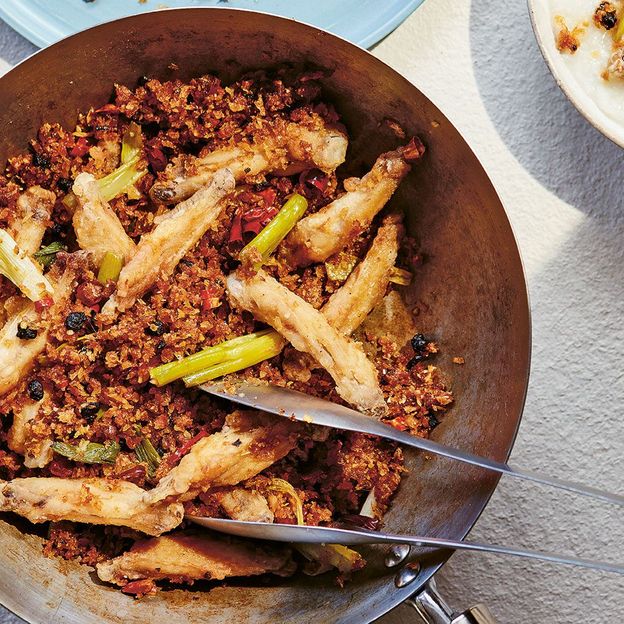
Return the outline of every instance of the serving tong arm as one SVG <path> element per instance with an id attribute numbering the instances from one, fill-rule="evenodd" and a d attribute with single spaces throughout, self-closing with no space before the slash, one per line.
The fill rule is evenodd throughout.
<path id="1" fill-rule="evenodd" d="M 508 464 L 480 456 L 427 439 L 413 436 L 371 417 L 344 406 L 286 388 L 268 385 L 259 385 L 246 382 L 238 382 L 232 387 L 226 385 L 222 382 L 213 382 L 202 385 L 202 389 L 209 393 L 249 407 L 312 424 L 330 427 L 337 429 L 369 434 L 392 440 L 404 445 L 476 466 L 505 475 L 542 484 L 618 505 L 624 505 L 624 496 L 570 481 L 548 476 L 535 472 L 510 467 Z"/>

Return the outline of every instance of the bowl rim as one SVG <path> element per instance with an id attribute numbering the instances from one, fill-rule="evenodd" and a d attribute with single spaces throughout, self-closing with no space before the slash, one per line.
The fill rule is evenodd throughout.
<path id="1" fill-rule="evenodd" d="M 333 38 L 339 39 L 359 53 L 369 56 L 373 62 L 386 67 L 400 79 L 408 83 L 410 87 L 416 89 L 438 109 L 451 125 L 463 141 L 467 149 L 482 170 L 502 211 L 501 220 L 508 228 L 518 260 L 520 274 L 524 287 L 523 292 L 526 305 L 526 365 L 522 395 L 519 401 L 517 419 L 513 434 L 510 438 L 505 460 L 508 461 L 517 439 L 527 398 L 532 362 L 532 311 L 525 264 L 518 243 L 518 238 L 507 213 L 506 207 L 486 169 L 481 158 L 473 149 L 461 131 L 428 94 L 391 65 L 376 56 L 369 50 L 343 37 L 311 24 L 292 18 L 267 12 L 234 7 L 224 7 L 206 6 L 194 7 L 188 6 L 158 9 L 115 19 L 89 27 L 63 38 L 49 46 L 37 50 L 8 70 L 0 79 L 31 61 L 35 56 L 44 53 L 70 39 L 81 36 L 90 31 L 121 22 L 139 19 L 149 13 L 211 11 L 215 10 L 263 15 L 282 21 L 293 22 L 301 25 Z M 429 562 L 412 584 L 402 587 L 393 587 L 394 591 L 392 597 L 388 596 L 378 609 L 367 622 L 373 622 L 385 615 L 424 589 L 427 584 L 451 557 L 454 552 L 444 558 Z M 468 527 L 456 538 L 463 540 L 475 526 L 491 499 L 497 488 L 502 475 L 498 474 L 492 476 L 493 482 L 492 489 L 483 500 L 481 507 Z M 6 595 L 0 594 L 0 604 L 30 624 L 46 624 L 42 621 L 33 619 L 12 600 L 8 600 Z"/>
<path id="2" fill-rule="evenodd" d="M 611 119 L 598 105 L 583 88 L 567 66 L 561 53 L 557 51 L 554 44 L 555 40 L 552 28 L 552 13 L 548 0 L 527 0 L 529 13 L 534 34 L 543 57 L 558 86 L 581 115 L 597 130 L 620 147 L 624 147 L 624 126 Z"/>

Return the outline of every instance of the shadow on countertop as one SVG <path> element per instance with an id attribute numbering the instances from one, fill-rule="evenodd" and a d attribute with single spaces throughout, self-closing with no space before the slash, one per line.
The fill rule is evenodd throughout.
<path id="1" fill-rule="evenodd" d="M 502 139 L 514 156 L 529 173 L 551 192 L 589 216 L 611 221 L 619 219 L 624 205 L 621 177 L 624 166 L 624 151 L 592 127 L 576 110 L 557 86 L 541 54 L 533 33 L 525 1 L 510 2 L 505 4 L 505 20 L 501 21 L 500 3 L 495 0 L 478 0 L 471 2 L 470 29 L 470 45 L 476 81 L 487 112 Z"/>

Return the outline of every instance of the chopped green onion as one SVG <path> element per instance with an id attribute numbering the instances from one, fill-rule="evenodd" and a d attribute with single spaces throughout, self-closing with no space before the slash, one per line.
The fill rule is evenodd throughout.
<path id="1" fill-rule="evenodd" d="M 348 575 L 357 570 L 361 569 L 365 565 L 365 561 L 359 553 L 345 546 L 337 544 L 297 544 L 295 548 L 310 560 L 318 563 L 318 568 L 314 570 L 307 569 L 307 573 L 311 575 L 319 574 L 326 571 L 331 567 L 336 568 L 341 574 Z"/>
<path id="2" fill-rule="evenodd" d="M 58 241 L 54 241 L 33 254 L 33 256 L 43 267 L 47 268 L 55 262 L 57 253 L 61 251 L 66 251 L 67 247 Z"/>
<path id="3" fill-rule="evenodd" d="M 278 355 L 279 355 L 287 342 L 276 332 L 272 332 L 248 343 L 226 351 L 227 360 L 209 367 L 202 371 L 182 377 L 186 387 L 198 385 L 225 375 L 237 372 Z"/>
<path id="4" fill-rule="evenodd" d="M 624 36 L 624 11 L 620 10 L 618 17 L 618 22 L 617 27 L 614 34 L 614 39 L 616 43 L 620 42 Z"/>
<path id="5" fill-rule="evenodd" d="M 102 260 L 97 277 L 99 282 L 105 285 L 110 281 L 117 282 L 123 266 L 123 258 L 111 252 L 106 252 Z"/>
<path id="6" fill-rule="evenodd" d="M 139 156 L 142 148 L 143 140 L 142 142 L 141 126 L 134 122 L 131 122 L 123 135 L 121 153 L 121 163 L 124 164 Z"/>
<path id="7" fill-rule="evenodd" d="M 357 264 L 358 258 L 353 254 L 342 251 L 331 259 L 326 261 L 325 264 L 326 272 L 329 279 L 338 282 L 345 282 Z"/>
<path id="8" fill-rule="evenodd" d="M 292 485 L 286 480 L 279 478 L 272 478 L 267 487 L 270 490 L 276 491 L 287 495 L 290 497 L 294 504 L 295 515 L 297 520 L 297 524 L 304 525 L 303 506 L 301 499 Z"/>
<path id="9" fill-rule="evenodd" d="M 90 442 L 83 440 L 77 445 L 73 445 L 57 441 L 52 443 L 52 450 L 61 455 L 73 461 L 89 464 L 114 463 L 120 450 L 120 445 L 116 442 L 107 442 L 104 444 Z"/>
<path id="10" fill-rule="evenodd" d="M 53 295 L 53 287 L 42 273 L 40 268 L 33 260 L 20 250 L 14 239 L 4 230 L 0 230 L 0 274 L 4 275 L 24 293 L 31 301 L 39 301 L 47 295 Z"/>
<path id="11" fill-rule="evenodd" d="M 268 335 L 276 334 L 275 330 L 267 329 L 232 339 L 202 350 L 192 355 L 177 361 L 161 365 L 150 370 L 150 374 L 153 383 L 160 386 L 204 370 L 229 358 L 227 356 L 233 349 L 251 342 Z"/>
<path id="12" fill-rule="evenodd" d="M 154 475 L 161 461 L 161 457 L 148 438 L 143 438 L 140 444 L 135 449 L 135 453 L 140 462 L 147 463 L 148 473 L 151 477 Z"/>
<path id="13" fill-rule="evenodd" d="M 397 267 L 393 267 L 390 271 L 389 281 L 393 283 L 404 286 L 408 286 L 411 282 L 413 275 L 408 271 Z"/>
<path id="14" fill-rule="evenodd" d="M 267 261 L 269 257 L 281 242 L 292 229 L 303 215 L 307 209 L 308 204 L 306 199 L 302 196 L 298 194 L 293 194 L 284 205 L 277 215 L 267 224 L 251 242 L 242 249 L 240 256 L 241 258 L 248 254 L 253 253 L 253 249 L 261 255 L 263 263 Z"/>
<path id="15" fill-rule="evenodd" d="M 120 195 L 125 193 L 131 198 L 136 198 L 137 192 L 134 185 L 147 173 L 147 169 L 136 169 L 141 158 L 138 154 L 106 176 L 97 180 L 101 194 L 105 201 L 109 201 Z M 69 208 L 74 209 L 77 205 L 77 199 L 73 193 L 69 193 L 62 201 Z"/>

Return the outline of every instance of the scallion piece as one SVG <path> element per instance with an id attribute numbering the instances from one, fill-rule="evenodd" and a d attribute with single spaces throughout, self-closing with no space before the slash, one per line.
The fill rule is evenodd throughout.
<path id="1" fill-rule="evenodd" d="M 43 267 L 47 268 L 55 262 L 57 253 L 61 251 L 66 251 L 67 247 L 58 241 L 54 241 L 33 254 L 33 256 Z"/>
<path id="2" fill-rule="evenodd" d="M 102 196 L 105 201 L 109 201 L 120 195 L 125 193 L 133 197 L 136 193 L 135 184 L 147 173 L 147 169 L 138 169 L 137 166 L 140 160 L 140 154 L 125 163 L 106 176 L 97 180 Z M 70 193 L 63 198 L 63 202 L 69 209 L 74 209 L 78 203 L 74 193 Z"/>
<path id="3" fill-rule="evenodd" d="M 210 347 L 177 361 L 161 365 L 150 370 L 150 375 L 153 383 L 160 386 L 204 370 L 227 359 L 232 359 L 231 354 L 228 358 L 228 353 L 234 349 L 268 335 L 275 334 L 274 330 L 268 329 L 232 339 Z"/>
<path id="4" fill-rule="evenodd" d="M 134 122 L 131 122 L 125 132 L 122 139 L 121 158 L 121 163 L 124 164 L 139 156 L 142 148 L 142 142 L 141 126 Z"/>
<path id="5" fill-rule="evenodd" d="M 225 375 L 237 372 L 278 355 L 287 343 L 277 332 L 272 332 L 264 336 L 256 339 L 248 343 L 227 351 L 226 355 L 227 359 L 202 371 L 182 377 L 186 387 L 198 385 Z"/>
<path id="6" fill-rule="evenodd" d="M 294 505 L 295 516 L 297 520 L 297 524 L 302 525 L 304 524 L 303 506 L 301 499 L 292 485 L 286 480 L 279 478 L 272 478 L 267 487 L 270 490 L 285 494 L 290 497 Z"/>
<path id="7" fill-rule="evenodd" d="M 262 257 L 262 261 L 265 262 L 281 242 L 292 229 L 303 215 L 307 209 L 308 204 L 306 199 L 302 196 L 298 194 L 293 194 L 278 213 L 259 233 L 251 242 L 242 249 L 240 256 L 242 258 L 255 250 Z"/>
<path id="8" fill-rule="evenodd" d="M 38 301 L 47 296 L 53 295 L 53 287 L 41 271 L 39 266 L 19 248 L 15 240 L 4 230 L 0 230 L 0 274 L 4 275 L 20 289 L 23 294 L 33 301 Z"/>
<path id="9" fill-rule="evenodd" d="M 110 281 L 116 282 L 118 279 L 123 267 L 123 258 L 111 252 L 106 252 L 102 260 L 97 277 L 99 282 L 105 285 Z"/>
<path id="10" fill-rule="evenodd" d="M 149 475 L 153 476 L 160 464 L 161 458 L 159 454 L 154 447 L 148 438 L 143 438 L 140 444 L 135 449 L 135 454 L 139 460 L 147 465 Z"/>
<path id="11" fill-rule="evenodd" d="M 84 440 L 77 445 L 73 445 L 58 441 L 52 443 L 52 450 L 61 455 L 73 461 L 87 464 L 114 463 L 121 447 L 117 442 L 107 442 L 104 444 L 95 443 Z"/>

